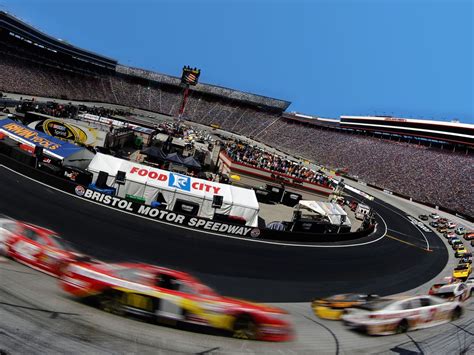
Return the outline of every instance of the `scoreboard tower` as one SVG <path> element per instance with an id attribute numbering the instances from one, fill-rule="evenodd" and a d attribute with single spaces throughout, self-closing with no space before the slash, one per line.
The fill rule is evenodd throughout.
<path id="1" fill-rule="evenodd" d="M 201 70 L 196 68 L 192 68 L 188 66 L 184 66 L 182 72 L 181 80 L 181 84 L 185 86 L 182 102 L 179 111 L 179 118 L 181 118 L 185 110 L 186 105 L 189 92 L 189 87 L 197 85 Z"/>

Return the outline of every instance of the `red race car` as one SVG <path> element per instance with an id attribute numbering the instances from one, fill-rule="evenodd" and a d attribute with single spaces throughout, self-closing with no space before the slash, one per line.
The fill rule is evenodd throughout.
<path id="1" fill-rule="evenodd" d="M 37 226 L 21 222 L 15 221 L 15 226 L 10 228 L 10 232 L 5 242 L 6 255 L 17 261 L 25 264 L 33 268 L 54 276 L 59 276 L 61 272 L 61 268 L 73 261 L 82 260 L 90 260 L 90 258 L 77 252 L 69 243 L 60 237 L 53 231 Z"/>
<path id="2" fill-rule="evenodd" d="M 156 321 L 163 321 L 169 324 L 190 323 L 223 330 L 238 338 L 271 341 L 287 341 L 294 337 L 288 314 L 283 310 L 265 305 L 220 296 L 211 289 L 190 275 L 186 273 L 142 263 L 122 263 L 112 264 L 83 262 L 69 264 L 60 279 L 61 286 L 68 293 L 80 298 L 93 298 L 102 310 L 121 315 L 128 313 L 143 316 Z"/>

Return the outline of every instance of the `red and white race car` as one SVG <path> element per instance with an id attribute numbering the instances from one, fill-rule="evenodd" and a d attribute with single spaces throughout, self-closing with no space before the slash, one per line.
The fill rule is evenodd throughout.
<path id="1" fill-rule="evenodd" d="M 60 237 L 53 231 L 37 226 L 17 221 L 11 221 L 7 226 L 8 234 L 5 238 L 5 254 L 9 257 L 33 268 L 54 276 L 58 276 L 61 272 L 61 268 L 73 261 L 82 260 L 90 260 L 90 258 L 78 252 L 66 241 Z"/>
<path id="2" fill-rule="evenodd" d="M 398 299 L 379 299 L 349 310 L 343 317 L 344 324 L 350 328 L 359 330 L 371 335 L 385 335 L 401 333 L 411 330 L 426 328 L 458 319 L 463 314 L 463 306 L 461 302 L 457 301 L 449 301 L 436 297 L 427 295 L 423 296 L 406 297 Z"/>
<path id="3" fill-rule="evenodd" d="M 119 263 L 115 264 L 83 263 L 72 263 L 65 268 L 59 282 L 65 291 L 77 297 L 95 299 L 101 309 L 117 314 L 129 313 L 146 317 L 158 321 L 164 321 L 168 324 L 191 323 L 227 331 L 237 338 L 273 341 L 286 341 L 293 338 L 293 330 L 287 313 L 283 310 L 265 305 L 220 296 L 211 289 L 187 273 L 142 263 Z"/>

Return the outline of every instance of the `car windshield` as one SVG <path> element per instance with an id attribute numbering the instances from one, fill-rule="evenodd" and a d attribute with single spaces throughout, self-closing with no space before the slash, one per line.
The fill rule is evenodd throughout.
<path id="1" fill-rule="evenodd" d="M 455 268 L 454 270 L 460 271 L 465 270 L 469 267 L 465 264 L 464 265 L 460 265 Z"/>
<path id="2" fill-rule="evenodd" d="M 388 306 L 394 302 L 394 300 L 390 299 L 381 299 L 383 300 L 378 300 L 369 302 L 365 304 L 361 305 L 355 308 L 358 308 L 370 311 L 377 311 L 383 309 Z"/>
<path id="3" fill-rule="evenodd" d="M 440 298 L 447 299 L 454 297 L 454 292 L 439 292 L 441 293 L 437 293 L 436 296 Z"/>
<path id="4" fill-rule="evenodd" d="M 137 268 L 122 268 L 124 269 L 120 269 L 114 270 L 114 273 L 119 277 L 126 280 L 142 284 L 148 284 L 154 280 L 154 274 Z"/>
<path id="5" fill-rule="evenodd" d="M 67 241 L 56 235 L 49 235 L 49 239 L 50 239 L 54 247 L 58 248 L 62 250 L 73 252 L 74 252 L 78 251 L 73 247 L 71 243 Z"/>
<path id="6" fill-rule="evenodd" d="M 339 294 L 341 295 L 336 295 L 332 296 L 327 299 L 328 301 L 337 302 L 337 301 L 350 302 L 359 301 L 363 299 L 364 297 L 364 295 L 354 294 Z"/>

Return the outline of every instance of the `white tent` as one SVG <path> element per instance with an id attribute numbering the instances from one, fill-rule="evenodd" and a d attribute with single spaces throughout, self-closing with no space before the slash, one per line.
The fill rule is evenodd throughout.
<path id="1" fill-rule="evenodd" d="M 339 204 L 326 202 L 305 200 L 301 200 L 299 203 L 299 208 L 304 208 L 309 210 L 322 216 L 327 218 L 331 224 L 336 225 L 340 225 L 351 226 L 350 220 L 347 216 L 347 214 L 344 210 Z"/>
<path id="2" fill-rule="evenodd" d="M 147 205 L 156 200 L 157 196 L 161 192 L 167 203 L 169 209 L 173 209 L 177 200 L 182 200 L 199 204 L 198 216 L 212 219 L 215 213 L 242 217 L 247 221 L 246 226 L 258 226 L 258 219 L 259 205 L 254 191 L 230 185 L 213 182 L 167 171 L 98 153 L 89 165 L 88 170 L 94 174 L 94 182 L 101 170 L 109 174 L 108 185 L 118 187 L 118 197 L 124 197 L 128 194 L 145 198 Z M 115 177 L 118 171 L 126 172 L 126 180 L 125 185 L 115 185 Z M 223 203 L 221 208 L 216 209 L 212 207 L 213 198 L 216 194 L 223 197 Z"/>

